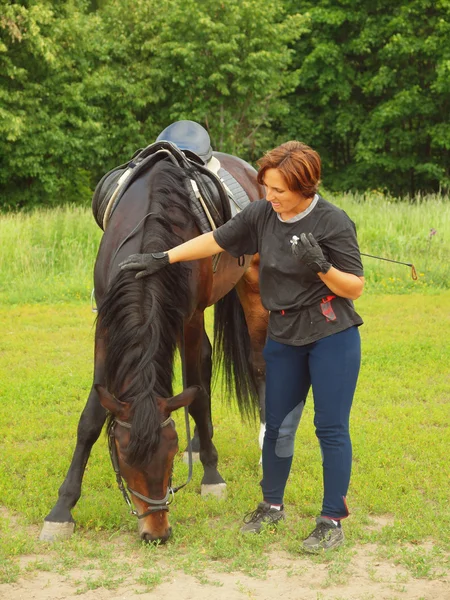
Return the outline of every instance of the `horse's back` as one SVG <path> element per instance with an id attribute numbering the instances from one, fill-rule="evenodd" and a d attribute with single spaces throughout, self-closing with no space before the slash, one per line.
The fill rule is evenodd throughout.
<path id="1" fill-rule="evenodd" d="M 102 239 L 96 261 L 94 276 L 97 303 L 100 300 L 108 286 L 108 282 L 112 280 L 119 270 L 118 264 L 131 254 L 141 252 L 142 238 L 144 227 L 138 227 L 132 235 L 133 231 L 149 212 L 149 200 L 151 193 L 149 182 L 150 173 L 146 172 L 135 181 L 124 194 L 123 199 L 114 211 Z M 220 161 L 222 168 L 229 172 L 243 188 L 250 201 L 256 201 L 264 196 L 264 188 L 257 183 L 257 172 L 250 164 L 236 156 L 220 152 L 214 152 L 214 156 Z M 212 284 L 213 289 L 208 304 L 213 304 L 231 289 L 240 278 L 248 266 L 248 258 L 244 269 L 230 255 L 224 255 L 219 262 L 219 268 Z"/>
<path id="2" fill-rule="evenodd" d="M 209 305 L 213 305 L 231 291 L 243 277 L 245 275 L 257 280 L 258 276 L 258 257 L 246 256 L 239 260 L 225 252 L 220 258 L 218 268 L 213 277 L 213 284 L 210 295 L 209 301 Z M 257 172 L 250 164 L 236 156 L 220 152 L 213 152 L 214 156 L 220 161 L 221 167 L 230 173 L 243 188 L 251 202 L 258 200 L 264 197 L 264 188 L 257 181 Z"/>

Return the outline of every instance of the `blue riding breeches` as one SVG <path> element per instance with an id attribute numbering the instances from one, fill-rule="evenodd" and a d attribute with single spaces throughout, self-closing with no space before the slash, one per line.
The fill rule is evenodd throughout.
<path id="1" fill-rule="evenodd" d="M 314 422 L 322 456 L 324 494 L 321 515 L 337 519 L 345 518 L 348 514 L 346 498 L 351 473 L 352 449 L 349 431 L 349 417 L 360 366 L 361 348 L 359 329 L 355 326 L 302 347 L 287 345 L 268 339 L 264 351 L 266 366 L 266 429 L 262 451 L 263 477 L 261 484 L 264 500 L 273 504 L 282 504 L 286 484 L 292 463 L 295 436 L 309 389 L 312 385 L 315 413 Z"/>

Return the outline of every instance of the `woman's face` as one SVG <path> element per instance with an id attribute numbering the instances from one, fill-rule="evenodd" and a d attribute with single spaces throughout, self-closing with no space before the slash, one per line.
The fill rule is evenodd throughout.
<path id="1" fill-rule="evenodd" d="M 268 168 L 264 174 L 264 183 L 266 190 L 266 199 L 271 203 L 273 210 L 279 214 L 283 220 L 289 219 L 304 211 L 309 205 L 313 198 L 305 198 L 300 192 L 290 190 L 282 172 L 275 168 Z"/>

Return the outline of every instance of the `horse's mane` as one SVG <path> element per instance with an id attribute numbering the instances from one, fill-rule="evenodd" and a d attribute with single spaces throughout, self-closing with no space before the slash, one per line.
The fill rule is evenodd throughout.
<path id="1" fill-rule="evenodd" d="M 189 299 L 188 275 L 190 270 L 183 262 L 168 266 L 154 275 L 136 280 L 134 272 L 120 272 L 110 285 L 99 307 L 98 313 L 99 333 L 105 340 L 105 383 L 108 390 L 122 401 L 132 403 L 132 425 L 127 460 L 130 464 L 142 464 L 159 444 L 160 420 L 156 397 L 161 396 L 166 398 L 172 396 L 173 358 Z M 189 208 L 189 199 L 184 186 L 184 172 L 167 161 L 160 161 L 151 170 L 149 177 L 150 198 L 148 204 L 151 214 L 145 221 L 141 252 L 145 253 L 166 250 L 184 241 L 175 232 L 176 227 L 183 231 L 193 227 L 194 220 Z"/>

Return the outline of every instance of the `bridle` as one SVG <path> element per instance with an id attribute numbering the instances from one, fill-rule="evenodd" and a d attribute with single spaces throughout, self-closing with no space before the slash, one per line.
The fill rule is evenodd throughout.
<path id="1" fill-rule="evenodd" d="M 185 412 L 186 428 L 188 443 L 188 458 L 189 468 L 188 477 L 185 483 L 176 487 L 172 487 L 172 476 L 170 476 L 165 496 L 161 499 L 153 499 L 143 495 L 127 486 L 125 487 L 120 471 L 119 462 L 114 433 L 117 424 L 127 429 L 131 429 L 131 424 L 120 420 L 114 417 L 109 428 L 108 443 L 110 458 L 115 473 L 118 486 L 126 502 L 130 509 L 130 513 L 140 519 L 144 518 L 150 514 L 161 511 L 169 511 L 169 506 L 174 498 L 174 494 L 189 483 L 192 477 L 192 453 L 190 433 L 188 408 L 185 407 Z M 133 495 L 149 505 L 149 509 L 142 514 L 138 513 L 133 506 L 129 494 Z M 169 417 L 160 424 L 160 429 L 170 425 L 175 428 L 175 423 L 172 417 Z"/>

